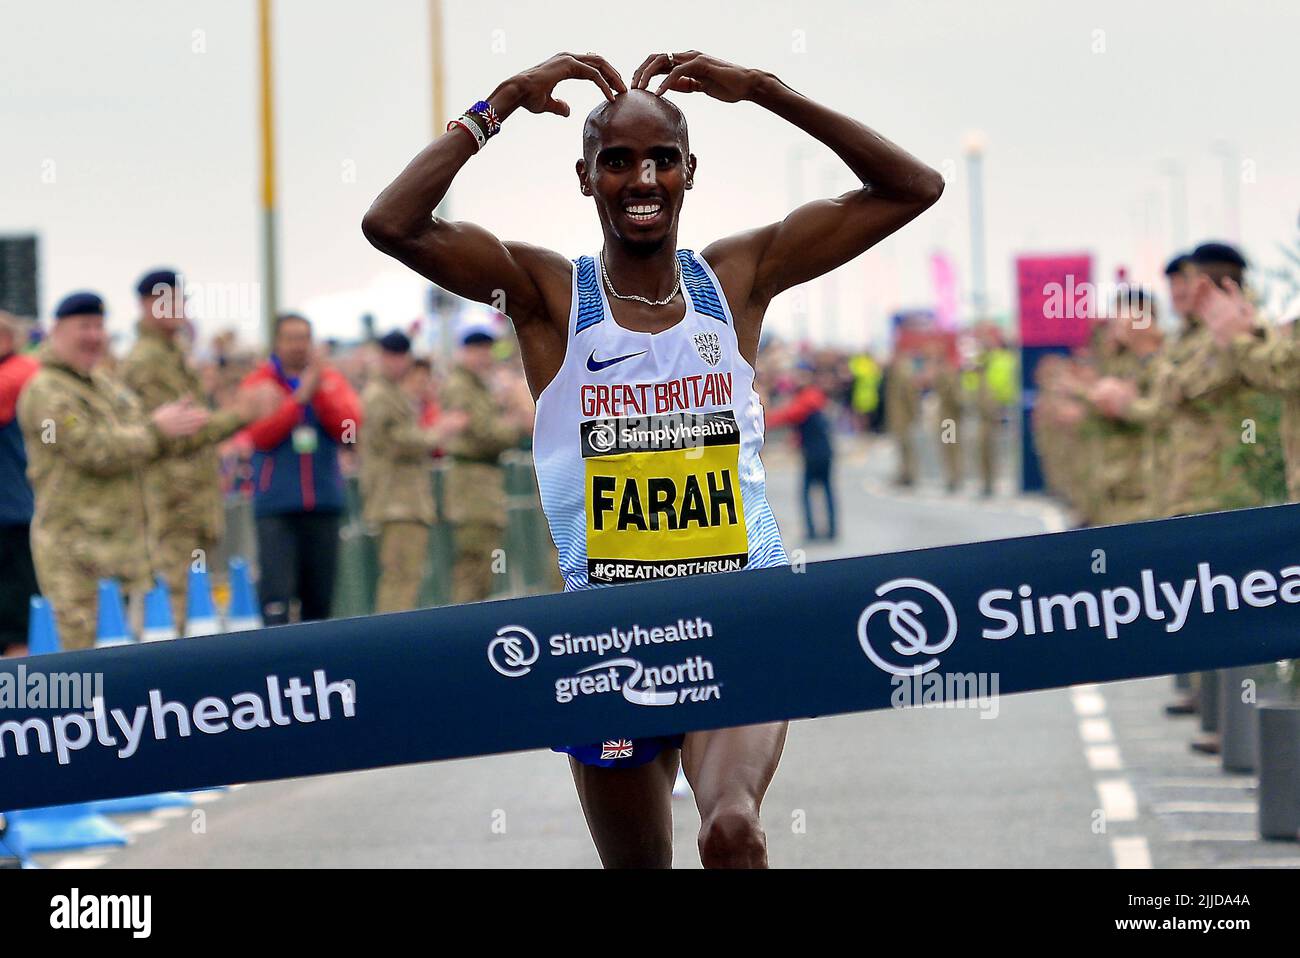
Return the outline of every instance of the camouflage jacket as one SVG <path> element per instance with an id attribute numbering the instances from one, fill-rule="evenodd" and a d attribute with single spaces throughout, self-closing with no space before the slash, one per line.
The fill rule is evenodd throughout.
<path id="1" fill-rule="evenodd" d="M 963 408 L 964 391 L 962 387 L 961 372 L 945 363 L 935 375 L 934 386 L 938 400 L 940 418 L 949 418 L 960 420 Z"/>
<path id="2" fill-rule="evenodd" d="M 144 414 L 138 399 L 128 389 L 96 370 L 87 377 L 54 359 L 47 350 L 42 358 L 43 365 L 24 390 L 18 404 L 18 417 L 28 456 L 28 475 L 36 497 L 31 532 L 32 550 L 39 567 L 66 567 L 70 573 L 92 578 L 115 577 L 127 588 L 145 588 L 151 584 L 142 468 L 165 451 L 164 439 Z"/>
<path id="3" fill-rule="evenodd" d="M 885 415 L 888 431 L 895 432 L 909 428 L 916 420 L 920 412 L 920 392 L 915 379 L 911 357 L 901 357 L 894 360 L 888 368 L 885 381 L 886 399 Z"/>
<path id="4" fill-rule="evenodd" d="M 1282 443 L 1286 466 L 1287 497 L 1292 501 L 1300 501 L 1300 334 L 1296 333 L 1300 325 L 1298 320 L 1281 327 L 1261 328 L 1251 334 L 1237 337 L 1231 348 L 1242 374 L 1251 385 L 1263 390 L 1281 395 L 1283 404 L 1280 425 Z"/>
<path id="5" fill-rule="evenodd" d="M 1152 422 L 1114 419 L 1092 410 L 1081 426 L 1081 438 L 1085 445 L 1084 459 L 1094 465 L 1089 476 L 1094 520 L 1100 524 L 1114 524 L 1158 516 L 1155 464 L 1157 425 Z M 1136 387 L 1140 401 L 1151 394 L 1156 355 L 1143 357 L 1127 349 L 1121 349 L 1101 360 L 1098 370 L 1099 375 L 1127 380 Z"/>
<path id="6" fill-rule="evenodd" d="M 213 540 L 220 538 L 224 527 L 224 508 L 220 489 L 219 460 L 215 445 L 237 432 L 243 422 L 231 411 L 216 411 L 204 428 L 193 436 L 168 443 L 167 453 L 145 469 L 146 504 L 151 534 L 158 535 L 169 529 L 191 530 Z M 120 378 L 138 397 L 145 412 L 187 396 L 202 404 L 204 391 L 196 372 L 190 367 L 178 343 L 144 326 L 138 327 L 138 340 L 118 370 Z"/>
<path id="7" fill-rule="evenodd" d="M 498 464 L 501 453 L 515 445 L 521 439 L 518 430 L 503 419 L 503 408 L 488 386 L 475 374 L 460 365 L 452 369 L 440 393 L 442 407 L 447 410 L 462 410 L 468 414 L 468 421 L 463 429 L 446 443 L 451 459 L 444 499 L 448 520 L 454 523 L 477 522 L 504 525 L 506 505 L 503 471 Z"/>
<path id="8" fill-rule="evenodd" d="M 398 385 L 378 376 L 367 385 L 362 395 L 364 424 L 359 433 L 360 465 L 360 483 L 364 521 L 373 524 L 394 521 L 415 521 L 430 524 L 435 520 L 430 454 L 436 444 L 430 431 L 419 427 L 415 407 Z"/>
<path id="9" fill-rule="evenodd" d="M 1234 498 L 1234 504 L 1251 501 L 1243 475 L 1236 461 L 1247 425 L 1254 417 L 1258 393 L 1243 377 L 1231 351 L 1219 347 L 1207 327 L 1195 321 L 1181 338 L 1159 352 L 1153 372 L 1153 387 L 1149 396 L 1134 404 L 1130 417 L 1167 430 L 1167 438 L 1161 438 L 1159 471 L 1161 515 L 1195 514 L 1224 508 L 1225 499 Z"/>

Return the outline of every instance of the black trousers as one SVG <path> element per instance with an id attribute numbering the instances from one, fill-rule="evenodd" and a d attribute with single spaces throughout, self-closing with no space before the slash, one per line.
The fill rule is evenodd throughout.
<path id="1" fill-rule="evenodd" d="M 40 594 L 31 553 L 29 524 L 0 525 L 0 655 L 10 646 L 25 645 L 27 637 L 31 596 Z"/>
<path id="2" fill-rule="evenodd" d="M 837 535 L 836 522 L 835 497 L 832 486 L 832 457 L 818 457 L 804 460 L 803 502 L 807 537 L 812 539 L 818 535 L 812 502 L 812 492 L 815 487 L 821 487 L 825 497 L 827 520 L 827 537 L 834 539 Z"/>
<path id="3" fill-rule="evenodd" d="M 263 516 L 256 519 L 260 575 L 258 587 L 262 616 L 266 626 L 289 623 L 290 601 L 296 597 L 301 604 L 301 621 L 327 619 L 331 612 L 339 546 L 340 514 L 316 512 Z"/>

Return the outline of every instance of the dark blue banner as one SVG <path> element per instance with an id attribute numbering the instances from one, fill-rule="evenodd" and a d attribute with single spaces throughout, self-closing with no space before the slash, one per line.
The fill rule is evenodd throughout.
<path id="1" fill-rule="evenodd" d="M 721 727 L 943 701 L 1300 657 L 1300 506 L 1281 506 L 867 557 L 268 629 L 256 632 L 0 661 L 0 810 Z"/>

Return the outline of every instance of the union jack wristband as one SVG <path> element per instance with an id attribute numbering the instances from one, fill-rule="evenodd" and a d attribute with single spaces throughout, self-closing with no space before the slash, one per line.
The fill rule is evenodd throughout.
<path id="1" fill-rule="evenodd" d="M 482 120 L 485 128 L 486 135 L 489 139 L 500 131 L 501 122 L 493 106 L 487 100 L 481 100 L 472 105 L 467 112 L 475 115 Z"/>
<path id="2" fill-rule="evenodd" d="M 467 113 L 449 122 L 446 129 L 450 131 L 455 127 L 459 127 L 470 133 L 476 143 L 476 152 L 482 149 L 487 139 L 487 135 L 477 122 L 477 118 Z"/>

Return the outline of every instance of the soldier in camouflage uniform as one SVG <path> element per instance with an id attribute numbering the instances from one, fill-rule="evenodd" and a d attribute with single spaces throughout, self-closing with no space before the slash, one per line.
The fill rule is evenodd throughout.
<path id="1" fill-rule="evenodd" d="M 1215 285 L 1222 289 L 1228 280 L 1240 287 L 1246 264 L 1238 251 L 1222 244 L 1210 243 L 1193 250 L 1181 270 L 1190 290 L 1184 335 L 1161 353 L 1153 373 L 1153 390 L 1148 398 L 1122 400 L 1117 404 L 1120 414 L 1131 420 L 1167 426 L 1168 436 L 1160 474 L 1164 481 L 1158 513 L 1164 516 L 1179 516 L 1263 504 L 1263 496 L 1246 478 L 1239 455 L 1248 430 L 1260 419 L 1262 395 L 1247 382 L 1231 350 L 1222 348 L 1210 327 L 1201 319 L 1201 308 Z M 1216 754 L 1220 748 L 1217 736 L 1192 743 L 1195 750 Z M 1212 671 L 1199 674 L 1200 685 L 1218 681 Z M 1210 730 L 1214 715 L 1203 715 L 1203 729 Z M 1186 704 L 1176 704 L 1171 710 L 1186 711 Z"/>
<path id="2" fill-rule="evenodd" d="M 944 353 L 943 348 L 935 349 L 932 360 L 935 366 L 933 382 L 938 401 L 938 433 L 946 483 L 949 492 L 957 492 L 962 480 L 964 447 L 960 442 L 963 431 L 963 391 L 960 370 Z"/>
<path id="3" fill-rule="evenodd" d="M 920 412 L 920 390 L 916 381 L 913 355 L 906 353 L 895 354 L 890 364 L 886 380 L 886 406 L 885 413 L 888 431 L 895 441 L 898 452 L 898 471 L 894 482 L 902 487 L 915 485 L 917 473 L 916 456 L 913 429 Z"/>
<path id="4" fill-rule="evenodd" d="M 1089 413 L 1080 430 L 1089 446 L 1087 457 L 1093 464 L 1093 520 L 1101 526 L 1155 518 L 1159 512 L 1154 495 L 1160 483 L 1155 471 L 1155 433 L 1150 424 L 1110 416 L 1103 410 L 1109 406 L 1110 394 L 1106 386 L 1098 384 L 1088 391 Z M 1150 397 L 1162 337 L 1156 322 L 1155 305 L 1139 288 L 1123 292 L 1116 305 L 1108 348 L 1102 351 L 1096 367 L 1102 379 L 1128 383 L 1137 398 Z"/>
<path id="5" fill-rule="evenodd" d="M 54 325 L 42 355 L 42 369 L 29 381 L 18 402 L 18 417 L 28 456 L 28 474 L 36 497 L 31 530 L 33 558 L 42 594 L 51 602 L 65 650 L 91 648 L 95 641 L 98 579 L 116 578 L 128 592 L 145 590 L 151 585 L 142 469 L 205 427 L 210 413 L 187 400 L 163 404 L 147 415 L 132 392 L 95 369 L 107 351 L 103 301 L 93 293 L 75 293 L 64 299 L 56 309 Z"/>
<path id="6" fill-rule="evenodd" d="M 466 414 L 455 411 L 445 413 L 434 428 L 421 428 L 412 397 L 404 391 L 402 383 L 413 362 L 409 337 L 395 330 L 380 339 L 379 369 L 362 393 L 364 427 L 360 433 L 360 483 L 364 522 L 378 530 L 380 570 L 375 612 L 405 611 L 416 607 L 427 558 L 429 530 L 435 518 L 430 468 L 432 450 L 442 445 L 464 425 Z"/>
<path id="7" fill-rule="evenodd" d="M 487 599 L 493 591 L 493 557 L 502 544 L 506 522 L 506 502 L 504 472 L 499 463 L 500 455 L 518 442 L 528 426 L 518 409 L 509 413 L 493 392 L 491 384 L 495 363 L 491 348 L 497 337 L 496 328 L 486 323 L 469 322 L 460 329 L 461 352 L 441 392 L 443 410 L 464 412 L 468 418 L 462 430 L 446 444 L 450 459 L 445 490 L 445 505 L 448 520 L 453 524 L 456 554 L 453 575 L 452 602 L 458 604 Z"/>
<path id="8" fill-rule="evenodd" d="M 247 391 L 238 397 L 236 407 L 216 412 L 196 435 L 146 466 L 144 477 L 150 551 L 153 567 L 167 582 L 176 625 L 183 630 L 189 568 L 197 561 L 205 566 L 224 533 L 224 507 L 220 487 L 220 465 L 216 446 L 256 417 L 256 394 Z M 175 270 L 158 270 L 145 275 L 137 285 L 141 309 L 137 341 L 118 370 L 119 378 L 136 394 L 146 414 L 165 404 L 187 398 L 202 403 L 204 392 L 197 373 L 188 363 L 181 341 L 185 324 L 184 291 Z M 210 568 L 215 584 L 224 580 L 224 569 Z"/>
<path id="9" fill-rule="evenodd" d="M 1073 357 L 1048 355 L 1041 360 L 1035 370 L 1037 393 L 1032 415 L 1032 430 L 1046 484 L 1070 506 L 1081 526 L 1094 524 L 1093 507 L 1087 472 L 1091 465 L 1079 452 L 1081 441 L 1080 432 L 1086 410 L 1079 397 L 1088 382 L 1088 370 Z"/>
<path id="10" fill-rule="evenodd" d="M 1003 421 L 1009 405 L 1014 401 L 1015 360 L 1005 346 L 1001 331 L 993 323 L 984 323 L 976 332 L 981 347 L 975 363 L 977 373 L 976 406 L 978 413 L 978 460 L 982 493 L 987 497 L 994 495 L 998 466 L 998 445 L 1003 429 Z"/>
<path id="11" fill-rule="evenodd" d="M 1161 352 L 1153 373 L 1153 388 L 1150 397 L 1128 401 L 1124 413 L 1129 419 L 1168 425 L 1167 460 L 1161 467 L 1165 484 L 1159 512 L 1168 516 L 1194 514 L 1261 503 L 1247 484 L 1236 458 L 1245 431 L 1258 416 L 1259 393 L 1246 381 L 1230 350 L 1222 349 L 1211 331 L 1194 310 L 1187 314 L 1185 331 L 1178 341 Z M 1225 278 L 1240 282 L 1245 265 L 1238 252 L 1220 244 L 1205 244 L 1192 253 L 1186 268 L 1193 286 L 1193 303 L 1200 302 L 1211 285 L 1221 285 Z"/>
<path id="12" fill-rule="evenodd" d="M 1260 322 L 1254 305 L 1238 285 L 1227 279 L 1222 286 L 1207 291 L 1203 308 L 1207 325 L 1218 343 L 1229 351 L 1245 379 L 1256 388 L 1281 396 L 1280 433 L 1285 464 L 1287 497 L 1290 502 L 1300 501 L 1300 338 L 1295 317 L 1277 328 Z"/>

